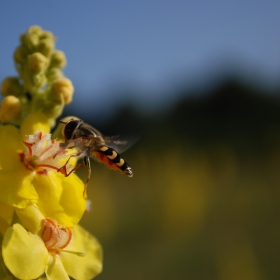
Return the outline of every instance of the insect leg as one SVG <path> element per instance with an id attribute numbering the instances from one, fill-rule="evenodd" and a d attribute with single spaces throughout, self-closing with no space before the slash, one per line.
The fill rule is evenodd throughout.
<path id="1" fill-rule="evenodd" d="M 77 164 L 71 171 L 67 173 L 67 171 L 66 166 L 72 157 L 76 157 L 82 154 L 84 152 L 80 152 L 75 154 L 70 155 L 68 159 L 64 165 L 56 171 L 61 173 L 66 177 L 67 177 L 72 173 L 78 169 L 80 167 L 86 167 L 88 170 L 88 175 L 87 180 L 84 187 L 83 194 L 83 196 L 86 200 L 86 192 L 88 183 L 91 176 L 91 169 L 89 157 L 87 157 L 87 156 L 83 158 L 84 164 Z"/>
<path id="2" fill-rule="evenodd" d="M 73 172 L 80 167 L 86 167 L 86 166 L 82 164 L 77 164 L 68 174 L 67 171 L 66 166 L 72 157 L 76 157 L 80 156 L 83 152 L 81 152 L 74 154 L 70 155 L 68 159 L 64 165 L 57 170 L 57 172 L 63 173 L 62 174 L 66 177 L 67 177 Z"/>
<path id="3" fill-rule="evenodd" d="M 74 146 L 69 146 L 68 148 L 69 143 L 65 142 L 66 143 L 60 143 L 60 148 L 63 148 L 59 150 L 53 157 L 54 160 L 55 158 L 58 154 L 63 153 L 66 148 L 68 149 L 72 149 L 76 147 L 73 145 Z M 74 155 L 72 156 L 76 156 L 78 155 Z"/>
<path id="4" fill-rule="evenodd" d="M 84 188 L 83 195 L 85 199 L 86 197 L 86 192 L 88 183 L 91 176 L 91 166 L 89 156 L 88 158 L 87 156 L 83 158 L 84 163 L 83 167 L 84 165 L 88 170 L 88 175 Z"/>

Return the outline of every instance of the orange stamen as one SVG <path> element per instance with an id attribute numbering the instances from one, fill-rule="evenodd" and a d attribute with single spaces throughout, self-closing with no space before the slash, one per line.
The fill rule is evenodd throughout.
<path id="1" fill-rule="evenodd" d="M 71 228 L 61 226 L 57 225 L 57 223 L 52 220 L 48 218 L 47 218 L 42 221 L 43 225 L 43 228 L 41 236 L 43 241 L 44 241 L 46 247 L 49 251 L 57 253 L 68 245 L 72 239 L 73 234 Z"/>
<path id="2" fill-rule="evenodd" d="M 29 156 L 32 157 L 32 147 L 35 143 L 34 142 L 32 143 L 25 141 L 23 141 L 23 144 L 28 148 L 29 152 Z"/>

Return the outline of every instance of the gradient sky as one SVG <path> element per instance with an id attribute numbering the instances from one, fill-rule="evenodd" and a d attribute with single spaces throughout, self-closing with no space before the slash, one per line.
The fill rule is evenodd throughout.
<path id="1" fill-rule="evenodd" d="M 1 63 L 0 72 L 1 81 L 5 76 L 15 74 L 12 58 L 12 54 L 18 43 L 19 34 L 25 31 L 30 25 L 39 25 L 44 29 L 52 31 L 57 37 L 57 48 L 66 52 L 68 63 L 64 74 L 73 81 L 76 91 L 74 101 L 80 106 L 84 106 L 85 110 L 100 110 L 106 106 L 111 107 L 123 97 L 145 104 L 154 105 L 160 103 L 166 93 L 165 89 L 181 81 L 188 83 L 201 83 L 223 70 L 239 65 L 254 77 L 277 83 L 280 76 L 280 1 L 240 0 L 218 0 L 214 1 L 202 0 L 98 0 L 85 1 L 45 0 L 6 1 L 0 0 L 0 30 L 1 46 L 0 59 Z M 113 89 L 124 85 L 138 90 L 130 93 L 112 96 Z"/>

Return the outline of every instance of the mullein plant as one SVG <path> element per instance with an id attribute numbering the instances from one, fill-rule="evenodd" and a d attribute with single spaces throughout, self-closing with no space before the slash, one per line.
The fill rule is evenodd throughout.
<path id="1" fill-rule="evenodd" d="M 61 148 L 59 129 L 54 133 L 55 137 L 50 133 L 62 111 L 65 105 L 71 102 L 74 89 L 70 80 L 64 76 L 62 70 L 66 64 L 66 59 L 64 53 L 55 49 L 55 37 L 51 32 L 43 30 L 38 26 L 32 26 L 20 38 L 20 44 L 14 52 L 14 63 L 19 76 L 5 78 L 2 83 L 1 93 L 3 97 L 0 110 L 0 239 L 2 247 L 0 258 L 0 279 L 42 279 L 59 280 L 72 278 L 82 280 L 92 279 L 102 271 L 102 249 L 98 241 L 89 233 L 78 224 L 86 209 L 86 201 L 83 194 L 84 184 L 75 173 L 66 177 L 61 168 L 69 156 L 68 152 Z M 75 159 L 71 160 L 67 168 L 72 168 L 76 163 Z"/>

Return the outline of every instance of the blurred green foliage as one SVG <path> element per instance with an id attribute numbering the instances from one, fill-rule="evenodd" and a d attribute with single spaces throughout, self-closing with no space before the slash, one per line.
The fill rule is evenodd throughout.
<path id="1" fill-rule="evenodd" d="M 109 170 L 98 164 L 92 163 L 93 174 L 87 191 L 92 202 L 92 211 L 84 216 L 82 224 L 99 238 L 104 248 L 104 272 L 96 279 L 153 280 L 206 280 L 243 280 L 280 279 L 279 251 L 280 247 L 280 119 L 280 101 L 278 96 L 269 94 L 251 85 L 241 83 L 230 79 L 204 93 L 183 98 L 172 108 L 161 114 L 140 115 L 134 110 L 127 107 L 120 111 L 108 126 L 103 128 L 97 127 L 102 131 L 114 131 L 123 126 L 124 132 L 132 128 L 140 131 L 142 135 L 140 139 L 124 156 L 132 166 L 135 176 L 131 179 Z M 82 177 L 86 179 L 86 170 L 79 170 Z"/>

